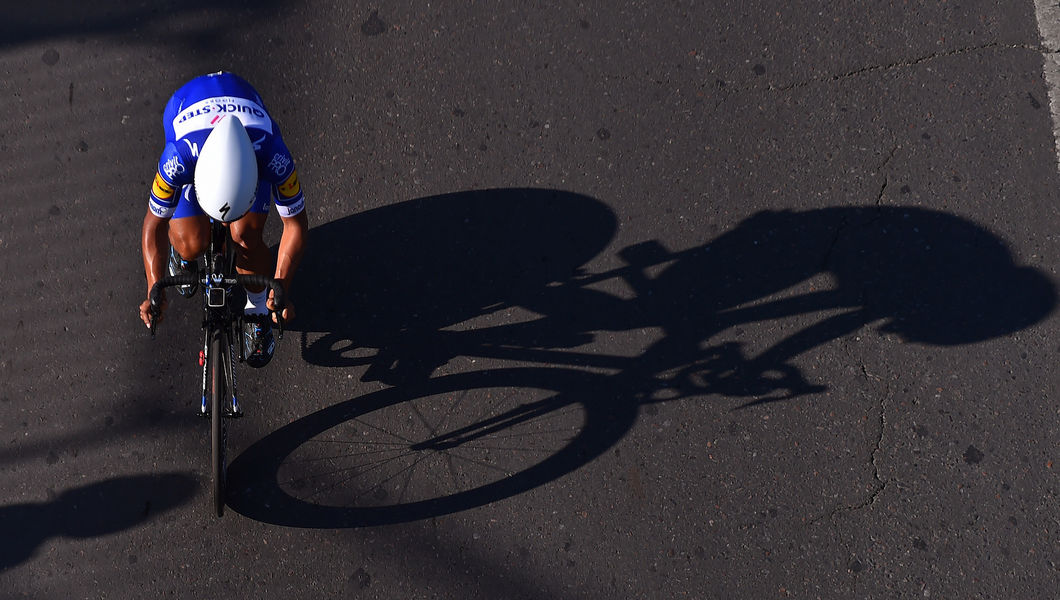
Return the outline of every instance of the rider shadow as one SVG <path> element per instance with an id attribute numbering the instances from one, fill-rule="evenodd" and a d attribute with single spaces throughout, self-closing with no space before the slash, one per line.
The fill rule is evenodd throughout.
<path id="1" fill-rule="evenodd" d="M 66 491 L 47 503 L 11 505 L 0 507 L 0 537 L 5 541 L 0 546 L 0 572 L 13 567 L 31 558 L 37 547 L 51 537 L 60 536 L 80 539 L 107 535 L 133 527 L 182 504 L 193 496 L 198 485 L 194 478 L 184 474 L 169 474 L 120 477 L 98 482 Z"/>
<path id="2" fill-rule="evenodd" d="M 633 425 L 642 404 L 709 394 L 744 399 L 744 408 L 823 391 L 828 382 L 808 381 L 792 359 L 866 326 L 913 343 L 946 346 L 978 342 L 1023 329 L 1043 319 L 1056 305 L 1056 290 L 1039 270 L 1016 264 L 1004 241 L 980 226 L 951 214 L 911 207 L 849 207 L 758 213 L 704 245 L 673 253 L 651 240 L 618 251 L 624 265 L 602 273 L 587 273 L 582 267 L 610 243 L 617 219 L 606 206 L 586 196 L 542 190 L 492 190 L 426 198 L 354 216 L 314 229 L 299 296 L 304 359 L 314 364 L 338 367 L 369 366 L 364 377 L 394 386 L 326 408 L 268 435 L 233 462 L 233 473 L 247 492 L 232 500 L 234 509 L 254 518 L 296 526 L 333 527 L 395 523 L 451 513 L 519 494 L 576 470 L 618 443 Z M 562 447 L 540 462 L 483 485 L 424 500 L 373 507 L 327 506 L 296 498 L 276 478 L 286 458 L 324 431 L 364 423 L 366 414 L 393 405 L 408 413 L 418 408 L 411 399 L 460 394 L 489 388 L 555 390 L 549 399 L 524 401 L 510 410 L 403 445 L 409 453 L 425 455 L 481 445 L 490 435 L 519 434 L 529 422 L 551 418 L 577 404 L 584 413 L 584 424 Z M 746 325 L 793 318 L 808 324 L 752 357 L 740 342 L 710 343 L 721 332 Z M 577 348 L 603 333 L 646 329 L 661 331 L 661 336 L 635 358 L 610 357 Z M 489 357 L 544 365 L 434 376 L 440 366 L 458 356 Z M 594 284 L 618 279 L 634 292 L 627 300 L 598 290 Z M 357 467 L 342 469 L 337 485 L 353 485 Z M 618 372 L 609 376 L 568 367 L 604 367 Z M 508 310 L 530 316 L 513 323 Z"/>
<path id="3" fill-rule="evenodd" d="M 456 193 L 415 200 L 362 213 L 314 228 L 299 272 L 298 317 L 292 328 L 301 332 L 303 359 L 312 364 L 331 367 L 371 366 L 364 378 L 401 386 L 427 379 L 432 371 L 455 356 L 438 331 L 508 308 L 533 304 L 551 282 L 567 281 L 579 274 L 582 266 L 605 247 L 618 227 L 614 214 L 602 203 L 586 196 L 552 190 L 506 189 Z M 518 334 L 515 343 L 538 347 L 567 347 L 589 341 L 586 335 L 554 327 Z M 375 355 L 367 359 L 360 353 L 366 348 L 375 349 Z"/>
<path id="4" fill-rule="evenodd" d="M 1004 241 L 976 224 L 951 214 L 911 207 L 860 208 L 840 207 L 803 211 L 760 212 L 704 246 L 683 253 L 674 264 L 652 281 L 638 279 L 637 309 L 650 316 L 665 330 L 665 337 L 641 357 L 641 366 L 652 371 L 686 364 L 691 371 L 706 367 L 709 392 L 723 395 L 752 398 L 744 407 L 822 391 L 827 387 L 808 383 L 790 359 L 869 325 L 882 334 L 923 345 L 950 346 L 978 342 L 1021 330 L 1043 319 L 1056 306 L 1056 290 L 1046 275 L 1034 268 L 1017 265 Z M 712 348 L 698 364 L 689 360 L 705 340 L 726 328 L 822 312 L 821 319 L 780 341 L 753 358 L 745 357 L 732 343 Z M 632 265 L 659 261 L 651 243 L 623 250 Z M 820 276 L 818 287 L 799 294 L 783 293 Z M 731 373 L 721 380 L 708 374 L 718 372 Z M 770 377 L 741 376 L 768 373 Z"/>
<path id="5" fill-rule="evenodd" d="M 878 320 L 880 333 L 895 334 L 910 342 L 943 346 L 978 342 L 1022 329 L 1042 319 L 1054 307 L 1057 295 L 1050 281 L 1037 269 L 1016 265 L 1004 241 L 974 223 L 946 213 L 910 207 L 865 208 L 849 207 L 758 213 L 703 246 L 672 253 L 653 240 L 627 247 L 617 253 L 627 265 L 602 274 L 587 274 L 582 266 L 607 246 L 616 230 L 616 216 L 603 204 L 586 196 L 548 190 L 519 189 L 466 192 L 421 199 L 356 215 L 315 228 L 299 279 L 300 316 L 293 328 L 302 332 L 302 354 L 307 363 L 331 367 L 370 366 L 364 378 L 397 386 L 426 382 L 436 367 L 470 351 L 488 355 L 491 348 L 504 358 L 536 360 L 539 349 L 560 350 L 591 342 L 595 333 L 661 326 L 666 336 L 639 360 L 639 369 L 654 372 L 692 363 L 700 353 L 699 344 L 727 327 L 822 311 L 839 312 L 777 344 L 755 361 L 782 365 L 788 359 Z M 633 289 L 635 297 L 626 301 L 587 286 L 608 279 L 621 279 Z M 771 298 L 820 274 L 832 279 L 827 289 L 776 299 Z M 518 306 L 537 317 L 515 324 L 483 318 Z M 728 370 L 750 366 L 727 347 L 713 354 Z M 657 277 L 647 272 L 666 265 Z M 458 327 L 477 318 L 475 327 Z"/>

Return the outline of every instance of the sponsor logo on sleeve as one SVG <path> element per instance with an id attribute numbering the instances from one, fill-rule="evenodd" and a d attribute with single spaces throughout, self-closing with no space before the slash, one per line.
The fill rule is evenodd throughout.
<path id="1" fill-rule="evenodd" d="M 304 198 L 299 198 L 297 201 L 289 205 L 276 204 L 277 210 L 281 217 L 290 217 L 295 216 L 304 210 L 305 206 Z"/>
<path id="2" fill-rule="evenodd" d="M 155 215 L 161 218 L 170 218 L 175 213 L 176 205 L 172 206 L 166 206 L 159 203 L 152 197 L 149 201 L 149 210 Z"/>
<path id="3" fill-rule="evenodd" d="M 157 198 L 164 201 L 172 198 L 175 192 L 175 189 L 165 182 L 160 173 L 156 173 L 152 187 L 152 194 Z"/>
<path id="4" fill-rule="evenodd" d="M 170 156 L 163 165 L 162 170 L 168 179 L 173 180 L 176 176 L 185 172 L 185 168 L 178 155 L 175 154 Z"/>
<path id="5" fill-rule="evenodd" d="M 290 157 L 280 153 L 276 153 L 270 162 L 267 166 L 278 178 L 286 174 L 291 164 L 292 160 Z"/>
<path id="6" fill-rule="evenodd" d="M 285 199 L 290 199 L 296 197 L 300 192 L 300 185 L 296 170 L 294 170 L 288 178 L 277 188 L 280 195 Z"/>

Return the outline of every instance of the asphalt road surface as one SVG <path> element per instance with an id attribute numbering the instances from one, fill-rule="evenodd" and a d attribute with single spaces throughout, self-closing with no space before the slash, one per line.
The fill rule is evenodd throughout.
<path id="1" fill-rule="evenodd" d="M 897 3 L 831 2 L 396 2 L 99 2 L 32 2 L 4 10 L 0 50 L 0 596 L 16 598 L 935 598 L 1050 598 L 1060 591 L 1057 371 L 1058 170 L 1035 8 L 1031 0 Z M 207 424 L 196 416 L 200 332 L 195 301 L 173 301 L 158 338 L 151 342 L 135 310 L 145 294 L 138 231 L 162 140 L 161 111 L 170 93 L 192 76 L 224 68 L 256 84 L 296 157 L 309 206 L 310 246 L 292 292 L 299 314 L 268 369 L 238 371 L 246 417 L 230 427 L 231 495 L 221 520 L 210 512 Z M 267 235 L 276 244 L 280 219 L 273 217 Z"/>

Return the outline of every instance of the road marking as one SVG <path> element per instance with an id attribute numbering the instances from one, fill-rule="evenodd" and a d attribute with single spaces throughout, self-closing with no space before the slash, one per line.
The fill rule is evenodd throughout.
<path id="1" fill-rule="evenodd" d="M 1049 98 L 1049 103 L 1053 124 L 1054 143 L 1056 148 L 1058 159 L 1058 168 L 1060 168 L 1060 4 L 1055 0 L 1035 0 L 1035 7 L 1039 31 L 1042 43 L 1042 49 L 1044 61 L 1044 77 Z"/>

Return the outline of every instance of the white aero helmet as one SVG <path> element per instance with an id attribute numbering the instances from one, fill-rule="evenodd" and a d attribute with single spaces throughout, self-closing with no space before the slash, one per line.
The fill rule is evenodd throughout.
<path id="1" fill-rule="evenodd" d="M 200 150 L 194 174 L 194 187 L 199 205 L 212 219 L 225 222 L 237 221 L 249 210 L 254 201 L 258 177 L 257 162 L 253 145 L 246 130 L 238 118 L 230 115 L 223 118 L 211 131 Z"/>

